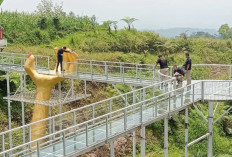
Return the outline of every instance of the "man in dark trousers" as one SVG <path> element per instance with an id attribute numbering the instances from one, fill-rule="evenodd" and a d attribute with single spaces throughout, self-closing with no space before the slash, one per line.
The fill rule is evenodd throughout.
<path id="1" fill-rule="evenodd" d="M 66 46 L 64 46 L 58 50 L 57 55 L 57 61 L 56 72 L 58 72 L 58 68 L 60 64 L 61 72 L 63 71 L 62 67 L 63 57 L 63 53 L 66 52 L 72 53 L 71 49 L 70 51 L 66 50 Z"/>
<path id="2" fill-rule="evenodd" d="M 178 84 L 178 85 L 182 85 L 182 81 L 185 74 L 183 70 L 182 69 L 177 67 L 177 65 L 175 65 L 173 66 L 174 72 L 174 77 L 176 77 Z"/>
<path id="3" fill-rule="evenodd" d="M 185 68 L 186 73 L 187 85 L 190 85 L 191 83 L 191 70 L 192 64 L 190 56 L 189 58 L 189 53 L 187 52 L 186 51 L 185 55 L 187 59 L 184 65 L 183 65 Z"/>

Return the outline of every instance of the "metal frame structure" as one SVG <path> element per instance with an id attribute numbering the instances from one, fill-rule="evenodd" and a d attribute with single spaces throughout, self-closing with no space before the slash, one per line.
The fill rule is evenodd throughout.
<path id="1" fill-rule="evenodd" d="M 68 156 L 74 156 L 82 154 L 92 149 L 109 142 L 111 149 L 111 156 L 114 156 L 114 140 L 121 136 L 133 132 L 133 157 L 136 156 L 136 130 L 140 129 L 141 139 L 141 156 L 145 157 L 145 126 L 164 118 L 164 151 L 165 157 L 168 157 L 168 119 L 172 114 L 185 109 L 185 157 L 188 157 L 188 147 L 205 138 L 208 137 L 208 157 L 213 156 L 212 148 L 213 125 L 222 117 L 232 109 L 231 107 L 213 122 L 213 117 L 218 105 L 213 111 L 213 102 L 232 100 L 231 71 L 231 65 L 209 65 L 212 66 L 225 67 L 229 69 L 227 80 L 223 81 L 221 80 L 216 81 L 214 80 L 197 81 L 190 85 L 185 87 L 176 88 L 176 80 L 166 75 L 167 81 L 159 82 L 162 75 L 159 71 L 150 71 L 154 65 L 148 65 L 87 60 L 77 60 L 76 67 L 77 73 L 64 73 L 59 77 L 71 78 L 73 86 L 73 79 L 78 79 L 85 80 L 85 85 L 87 80 L 101 82 L 112 83 L 112 82 L 121 84 L 132 85 L 132 91 L 124 94 L 119 93 L 118 96 L 63 113 L 61 113 L 61 108 L 59 104 L 60 114 L 52 116 L 50 107 L 49 112 L 50 117 L 43 120 L 28 124 L 24 124 L 24 117 L 22 117 L 22 126 L 0 133 L 2 150 L 0 155 L 4 156 L 9 155 L 29 155 L 46 156 L 46 150 L 53 146 L 53 155 Z M 209 101 L 209 115 L 208 120 L 205 118 L 208 123 L 209 132 L 200 138 L 188 143 L 188 106 L 193 105 L 203 118 L 204 116 L 194 104 L 199 101 Z M 19 88 L 20 92 L 25 92 L 25 76 L 23 68 L 25 60 L 25 55 L 1 53 L 0 70 L 7 71 L 7 88 L 9 129 L 11 126 L 11 119 L 10 100 L 15 100 L 10 96 L 9 75 L 10 71 L 20 72 L 20 80 L 23 82 Z M 31 126 L 42 121 L 48 121 L 48 134 L 37 140 L 31 141 Z M 38 60 L 44 56 L 38 56 L 35 66 L 38 72 L 53 75 L 53 73 L 49 68 L 49 56 L 48 59 L 48 66 L 44 68 L 44 64 Z M 23 145 L 14 146 L 11 139 L 13 133 L 22 129 Z M 62 120 L 68 117 L 72 124 L 67 127 L 63 127 Z M 91 118 L 77 123 L 80 116 L 88 115 Z M 5 148 L 5 141 L 9 136 L 9 149 Z M 143 76 L 143 71 L 148 71 L 147 75 L 152 77 L 148 79 Z M 155 92 L 162 89 L 163 94 L 157 96 Z M 22 116 L 24 112 L 24 103 L 29 101 L 22 101 Z M 146 86 L 135 90 L 133 86 Z M 119 77 L 119 81 L 111 79 L 115 77 Z M 42 139 L 46 139 L 46 143 L 40 143 Z M 32 143 L 37 143 L 37 147 L 32 147 Z M 86 67 L 90 69 L 90 72 L 84 71 Z M 85 140 L 81 142 L 80 135 Z M 81 74 L 87 78 L 80 78 Z M 59 131 L 55 128 L 59 125 Z M 72 92 L 73 87 L 69 88 Z M 43 105 L 48 104 L 44 101 Z M 170 75 L 172 74 L 172 70 L 170 70 Z M 18 94 L 22 97 L 24 94 Z M 198 66 L 206 66 L 204 65 L 195 65 Z M 116 71 L 112 70 L 116 67 Z M 70 151 L 73 147 L 74 151 Z M 57 151 L 57 146 L 60 147 Z M 162 86 L 161 84 L 168 86 Z"/>

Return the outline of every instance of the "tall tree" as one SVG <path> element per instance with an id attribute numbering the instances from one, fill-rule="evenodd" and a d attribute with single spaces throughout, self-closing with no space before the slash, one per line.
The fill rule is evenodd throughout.
<path id="1" fill-rule="evenodd" d="M 104 25 L 108 28 L 109 33 L 111 33 L 111 27 L 113 23 L 114 25 L 115 21 L 107 20 L 109 21 L 104 21 L 103 24 Z"/>
<path id="2" fill-rule="evenodd" d="M 117 32 L 117 27 L 118 29 L 117 24 L 119 22 L 115 21 L 113 23 L 115 31 L 116 34 Z"/>
<path id="3" fill-rule="evenodd" d="M 224 38 L 226 38 L 228 32 L 230 28 L 228 24 L 223 24 L 220 28 L 218 32 L 219 32 L 220 35 Z"/>
<path id="4" fill-rule="evenodd" d="M 138 19 L 127 17 L 123 18 L 125 19 L 120 19 L 123 21 L 127 23 L 129 31 L 130 30 L 131 30 L 132 23 L 138 20 Z"/>

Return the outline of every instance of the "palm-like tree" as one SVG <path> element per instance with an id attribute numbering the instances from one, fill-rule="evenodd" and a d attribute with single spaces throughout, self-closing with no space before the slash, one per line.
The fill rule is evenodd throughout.
<path id="1" fill-rule="evenodd" d="M 131 26 L 133 22 L 137 21 L 138 19 L 127 17 L 123 18 L 125 19 L 120 19 L 123 21 L 127 23 L 129 31 L 130 29 L 131 31 Z"/>
<path id="2" fill-rule="evenodd" d="M 115 31 L 116 34 L 117 32 L 117 27 L 118 29 L 117 24 L 119 22 L 115 21 L 113 23 Z"/>
<path id="3" fill-rule="evenodd" d="M 107 20 L 109 21 L 104 21 L 103 24 L 104 25 L 108 27 L 109 33 L 111 33 L 111 28 L 112 24 L 115 24 L 117 22 L 115 21 Z"/>

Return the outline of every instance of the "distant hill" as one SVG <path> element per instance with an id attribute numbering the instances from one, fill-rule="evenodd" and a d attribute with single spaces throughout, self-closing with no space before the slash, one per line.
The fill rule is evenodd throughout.
<path id="1" fill-rule="evenodd" d="M 157 33 L 158 33 L 162 36 L 168 38 L 173 38 L 181 34 L 181 33 L 185 33 L 185 32 L 189 35 L 190 35 L 195 32 L 195 33 L 198 32 L 206 32 L 212 35 L 217 34 L 218 36 L 218 31 L 214 29 L 207 29 L 191 28 L 169 28 L 171 29 L 166 29 L 152 30 Z M 142 30 L 145 31 L 150 31 L 148 30 Z"/>

